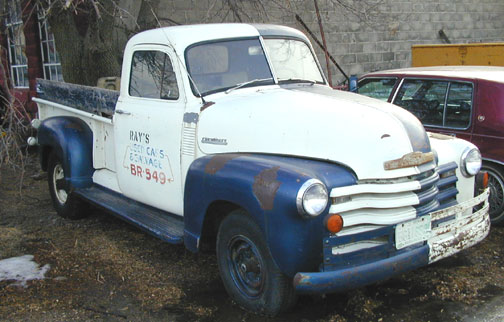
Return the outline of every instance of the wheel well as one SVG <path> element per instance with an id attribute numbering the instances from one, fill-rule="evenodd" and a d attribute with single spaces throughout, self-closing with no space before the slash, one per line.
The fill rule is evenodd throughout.
<path id="1" fill-rule="evenodd" d="M 217 234 L 220 224 L 224 217 L 232 211 L 241 207 L 235 204 L 225 201 L 214 201 L 208 208 L 205 215 L 201 237 L 200 249 L 204 251 L 215 251 L 215 247 Z"/>
<path id="2" fill-rule="evenodd" d="M 504 172 L 504 166 L 498 163 L 491 161 L 483 160 L 483 162 L 482 167 L 489 166 L 495 168 L 495 170 L 497 170 L 502 173 Z"/>
<path id="3" fill-rule="evenodd" d="M 48 169 L 48 160 L 51 153 L 53 149 L 51 146 L 41 146 L 40 149 L 40 157 L 41 167 L 43 171 L 47 171 Z"/>

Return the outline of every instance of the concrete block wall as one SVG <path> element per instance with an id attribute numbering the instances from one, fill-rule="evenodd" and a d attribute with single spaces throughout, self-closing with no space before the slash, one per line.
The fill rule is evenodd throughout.
<path id="1" fill-rule="evenodd" d="M 491 42 L 504 42 L 504 0 L 318 0 L 319 7 L 329 51 L 347 73 L 360 75 L 367 72 L 392 68 L 409 67 L 411 63 L 411 46 L 415 44 L 439 44 L 444 43 L 438 32 L 443 31 L 452 43 Z M 274 1 L 262 0 L 175 0 L 164 1 L 158 13 L 159 19 L 164 22 L 166 18 L 183 24 L 219 22 L 260 22 L 288 25 L 304 31 L 302 26 L 294 19 L 297 13 L 313 32 L 320 38 L 320 33 L 313 0 L 278 0 Z M 341 82 L 344 78 L 331 63 L 334 84 Z M 326 68 L 324 52 L 313 43 L 322 66 Z M 228 4 L 234 5 L 234 12 Z"/>

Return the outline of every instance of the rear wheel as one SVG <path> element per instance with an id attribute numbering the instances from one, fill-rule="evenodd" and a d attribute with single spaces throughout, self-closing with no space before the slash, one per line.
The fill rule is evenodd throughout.
<path id="1" fill-rule="evenodd" d="M 490 205 L 489 213 L 492 225 L 504 225 L 504 180 L 503 171 L 501 167 L 496 166 L 492 164 L 484 164 L 481 170 L 487 171 L 489 176 L 488 184 L 490 191 L 489 201 Z"/>
<path id="2" fill-rule="evenodd" d="M 67 179 L 63 165 L 59 157 L 54 152 L 49 156 L 48 165 L 48 185 L 53 205 L 57 213 L 62 217 L 72 219 L 78 219 L 87 215 L 88 209 L 87 205 L 82 201 L 73 193 L 73 189 L 66 179 Z"/>
<path id="3" fill-rule="evenodd" d="M 234 210 L 222 222 L 219 228 L 217 240 L 217 254 L 220 273 L 225 287 L 229 295 L 242 307 L 255 313 L 263 313 L 267 315 L 274 315 L 287 310 L 295 304 L 296 298 L 292 284 L 292 279 L 283 274 L 273 260 L 260 229 L 244 210 Z"/>

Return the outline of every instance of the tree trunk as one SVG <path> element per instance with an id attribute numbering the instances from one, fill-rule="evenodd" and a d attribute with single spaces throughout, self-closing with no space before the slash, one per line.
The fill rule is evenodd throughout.
<path id="1" fill-rule="evenodd" d="M 142 1 L 138 15 L 138 21 L 137 19 L 138 26 L 140 30 L 138 31 L 142 31 L 159 27 L 159 23 L 158 19 L 155 15 L 159 8 L 160 0 L 149 0 L 147 1 Z"/>
<path id="2" fill-rule="evenodd" d="M 95 86 L 98 78 L 106 76 L 120 76 L 121 64 L 118 53 L 114 53 L 114 16 L 110 14 L 114 11 L 114 3 L 110 1 L 102 1 L 100 17 L 90 2 L 80 4 L 75 8 L 71 6 L 67 8 L 60 6 L 53 6 L 52 11 L 48 17 L 48 21 L 54 34 L 57 51 L 60 55 L 63 77 L 66 82 L 85 85 Z"/>

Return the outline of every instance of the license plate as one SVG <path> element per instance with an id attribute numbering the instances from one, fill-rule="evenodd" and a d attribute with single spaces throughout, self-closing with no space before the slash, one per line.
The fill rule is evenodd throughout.
<path id="1" fill-rule="evenodd" d="M 430 237 L 431 231 L 431 221 L 430 214 L 401 224 L 397 224 L 395 234 L 396 249 L 401 249 L 406 247 L 426 240 Z"/>

